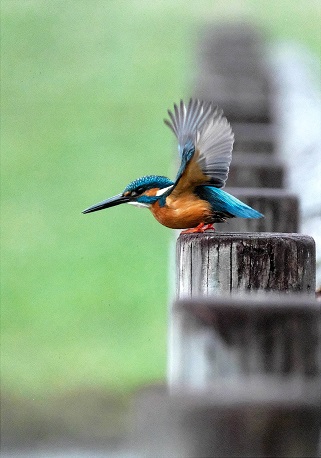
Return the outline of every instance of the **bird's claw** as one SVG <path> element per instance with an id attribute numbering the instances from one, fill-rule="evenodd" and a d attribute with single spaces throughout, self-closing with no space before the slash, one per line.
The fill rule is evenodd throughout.
<path id="1" fill-rule="evenodd" d="M 182 231 L 181 234 L 200 233 L 202 233 L 208 230 L 213 230 L 215 231 L 213 224 L 207 224 L 201 223 L 196 227 L 192 228 Z"/>

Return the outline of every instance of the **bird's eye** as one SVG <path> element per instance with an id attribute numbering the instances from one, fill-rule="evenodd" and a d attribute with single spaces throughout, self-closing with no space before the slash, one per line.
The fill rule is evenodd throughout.
<path id="1" fill-rule="evenodd" d="M 144 192 L 144 188 L 142 187 L 138 187 L 140 188 L 136 188 L 135 191 L 134 190 L 132 194 L 135 195 L 139 195 L 143 193 Z"/>

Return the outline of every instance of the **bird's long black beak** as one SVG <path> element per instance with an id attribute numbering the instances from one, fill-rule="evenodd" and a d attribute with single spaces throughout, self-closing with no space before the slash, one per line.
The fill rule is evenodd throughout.
<path id="1" fill-rule="evenodd" d="M 120 204 L 129 202 L 129 197 L 123 195 L 123 194 L 119 194 L 117 195 L 112 197 L 108 199 L 94 205 L 86 209 L 81 213 L 85 214 L 88 213 L 93 212 L 107 208 L 119 205 Z"/>

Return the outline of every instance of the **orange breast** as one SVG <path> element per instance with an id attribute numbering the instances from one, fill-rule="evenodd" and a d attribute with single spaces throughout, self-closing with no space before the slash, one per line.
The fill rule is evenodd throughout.
<path id="1" fill-rule="evenodd" d="M 192 194 L 185 193 L 174 200 L 170 195 L 166 200 L 166 205 L 163 207 L 160 206 L 158 201 L 154 204 L 151 205 L 150 209 L 157 220 L 164 226 L 175 229 L 183 229 L 195 227 L 202 222 L 206 223 L 211 222 L 211 212 L 210 205 L 205 201 L 201 200 Z"/>

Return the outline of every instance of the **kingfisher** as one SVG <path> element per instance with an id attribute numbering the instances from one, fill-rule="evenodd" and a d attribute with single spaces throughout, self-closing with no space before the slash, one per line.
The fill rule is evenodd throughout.
<path id="1" fill-rule="evenodd" d="M 164 176 L 154 175 L 147 175 L 133 181 L 126 186 L 123 192 L 85 209 L 82 213 L 89 213 L 126 203 L 140 207 L 149 208 L 156 220 L 166 227 L 174 229 L 185 229 L 184 233 L 203 232 L 207 230 L 215 230 L 213 224 L 217 222 L 225 222 L 230 218 L 261 218 L 263 215 L 222 189 L 226 182 L 232 157 L 234 137 L 231 127 L 222 110 L 211 102 L 200 101 L 199 99 L 191 99 L 187 105 L 181 100 L 179 104 L 174 104 L 174 111 L 167 110 L 169 118 L 164 120 L 165 124 L 171 129 L 178 141 L 178 151 L 181 161 L 177 175 L 174 181 Z"/>

